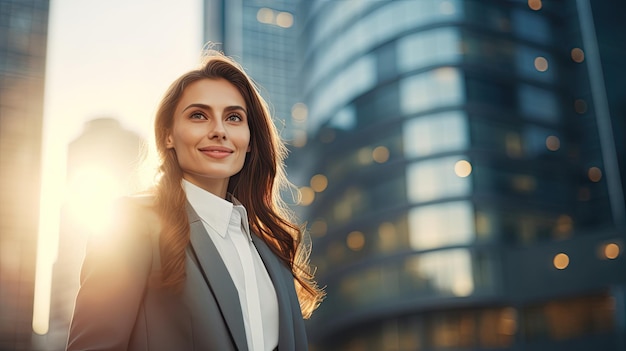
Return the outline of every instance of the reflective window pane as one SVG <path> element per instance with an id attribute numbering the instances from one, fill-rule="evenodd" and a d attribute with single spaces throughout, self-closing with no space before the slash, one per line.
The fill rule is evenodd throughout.
<path id="1" fill-rule="evenodd" d="M 414 163 L 408 166 L 407 171 L 407 180 L 408 200 L 413 203 L 430 201 L 453 196 L 461 196 L 469 194 L 471 185 L 470 181 L 470 177 L 461 177 L 455 173 L 455 165 L 460 161 L 464 160 L 462 157 L 454 156 L 436 159 L 431 159 Z"/>
<path id="2" fill-rule="evenodd" d="M 473 207 L 469 201 L 458 201 L 457 202 L 443 203 L 416 207 L 410 210 L 409 215 L 409 223 L 410 243 L 411 247 L 417 250 L 429 249 L 454 245 L 468 244 L 473 242 L 475 229 Z"/>
<path id="3" fill-rule="evenodd" d="M 420 32 L 412 35 L 401 38 L 398 42 L 398 68 L 402 72 L 420 68 L 435 64 L 454 63 L 459 61 L 461 48 L 460 36 L 457 28 L 447 27 L 449 28 L 440 28 L 424 32 Z"/>
<path id="4" fill-rule="evenodd" d="M 519 86 L 517 91 L 518 97 L 518 105 L 522 113 L 529 119 L 557 123 L 559 119 L 559 106 L 556 95 L 551 91 L 534 86 L 524 84 Z"/>
<path id="5" fill-rule="evenodd" d="M 410 77 L 401 81 L 400 86 L 401 111 L 406 114 L 416 113 L 439 107 L 458 105 L 464 101 L 463 83 L 461 73 L 456 68 L 445 67 Z"/>
<path id="6" fill-rule="evenodd" d="M 424 116 L 413 119 L 406 122 L 403 129 L 403 135 L 404 151 L 405 157 L 410 158 L 450 151 L 462 150 L 466 149 L 469 143 L 467 119 L 465 113 L 458 111 L 453 111 Z"/>

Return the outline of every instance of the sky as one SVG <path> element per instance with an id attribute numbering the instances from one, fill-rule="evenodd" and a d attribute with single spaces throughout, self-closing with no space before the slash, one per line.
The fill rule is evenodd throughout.
<path id="1" fill-rule="evenodd" d="M 183 73 L 196 67 L 199 61 L 202 47 L 202 0 L 50 0 L 50 10 L 44 99 L 44 121 L 42 149 L 43 165 L 42 190 L 36 289 L 43 293 L 35 302 L 35 308 L 48 305 L 51 269 L 56 253 L 49 248 L 57 247 L 58 229 L 60 206 L 64 196 L 67 145 L 80 134 L 85 122 L 95 118 L 110 117 L 118 119 L 123 126 L 151 142 L 153 117 L 160 99 L 170 83 Z M 45 330 L 46 325 L 39 325 L 40 331 Z"/>

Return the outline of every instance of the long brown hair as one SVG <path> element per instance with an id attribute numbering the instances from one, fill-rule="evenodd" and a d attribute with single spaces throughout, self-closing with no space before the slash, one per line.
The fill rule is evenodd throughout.
<path id="1" fill-rule="evenodd" d="M 166 139 L 172 130 L 175 109 L 186 87 L 193 82 L 203 79 L 225 79 L 236 87 L 244 99 L 249 117 L 250 139 L 250 151 L 247 155 L 242 170 L 230 178 L 228 189 L 246 208 L 251 231 L 264 240 L 272 250 L 291 270 L 294 277 L 303 317 L 308 318 L 321 301 L 324 293 L 316 285 L 309 263 L 308 247 L 303 242 L 304 228 L 297 225 L 292 214 L 280 196 L 280 191 L 290 185 L 284 171 L 284 160 L 287 154 L 287 149 L 280 139 L 273 123 L 266 103 L 259 93 L 255 84 L 235 61 L 218 52 L 208 51 L 200 68 L 187 72 L 170 85 L 157 110 L 155 124 L 155 139 L 160 162 L 160 177 L 156 186 L 156 209 L 161 219 L 162 229 L 159 241 L 161 260 L 162 285 L 175 290 L 181 287 L 186 277 L 185 266 L 185 251 L 190 239 L 190 228 L 186 211 L 186 196 L 181 184 L 183 173 L 178 163 L 175 151 L 166 147 Z"/>

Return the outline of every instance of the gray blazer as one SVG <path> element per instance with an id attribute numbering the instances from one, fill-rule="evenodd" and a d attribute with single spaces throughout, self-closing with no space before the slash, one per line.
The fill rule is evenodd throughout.
<path id="1" fill-rule="evenodd" d="M 199 217 L 188 204 L 187 209 L 191 232 L 190 244 L 187 248 L 185 261 L 187 277 L 181 293 L 174 293 L 157 286 L 160 259 L 158 244 L 159 222 L 156 214 L 146 204 L 152 201 L 127 199 L 123 203 L 116 219 L 110 222 L 115 223 L 105 238 L 96 236 L 89 244 L 81 273 L 81 283 L 70 328 L 67 350 L 131 350 L 135 351 L 248 350 L 241 308 L 236 288 L 215 246 L 205 230 Z M 253 241 L 275 287 L 279 308 L 279 350 L 307 350 L 306 334 L 291 272 L 260 238 L 253 234 Z"/>

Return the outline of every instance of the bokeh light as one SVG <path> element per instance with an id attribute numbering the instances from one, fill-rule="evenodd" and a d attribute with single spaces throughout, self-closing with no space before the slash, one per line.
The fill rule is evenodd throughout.
<path id="1" fill-rule="evenodd" d="M 373 160 L 378 163 L 385 163 L 389 158 L 389 151 L 387 147 L 383 146 L 378 146 L 373 150 L 372 155 Z"/>
<path id="2" fill-rule="evenodd" d="M 326 176 L 322 174 L 316 174 L 311 178 L 310 183 L 311 188 L 316 192 L 321 192 L 325 190 L 327 188 L 328 184 L 328 180 Z"/>
<path id="3" fill-rule="evenodd" d="M 571 55 L 572 60 L 577 63 L 581 63 L 584 61 L 585 57 L 584 52 L 582 49 L 578 48 L 573 48 L 570 53 Z"/>
<path id="4" fill-rule="evenodd" d="M 587 174 L 590 181 L 591 180 L 593 182 L 600 182 L 600 181 L 602 178 L 602 171 L 597 167 L 590 167 L 588 170 Z"/>
<path id="5" fill-rule="evenodd" d="M 560 149 L 560 139 L 557 137 L 553 135 L 546 137 L 546 146 L 548 150 L 552 151 L 556 151 Z"/>
<path id="6" fill-rule="evenodd" d="M 542 1 L 540 0 L 528 0 L 528 5 L 530 9 L 537 11 L 541 9 L 542 7 Z"/>
<path id="7" fill-rule="evenodd" d="M 365 243 L 365 238 L 362 232 L 358 231 L 353 231 L 348 234 L 346 239 L 346 243 L 349 248 L 354 251 L 360 251 L 363 247 Z"/>
<path id="8" fill-rule="evenodd" d="M 534 66 L 538 72 L 544 72 L 548 70 L 548 62 L 546 58 L 544 57 L 538 56 L 540 57 L 536 57 L 534 61 Z"/>
<path id="9" fill-rule="evenodd" d="M 467 177 L 471 174 L 472 170 L 472 167 L 469 161 L 465 160 L 460 160 L 455 163 L 454 170 L 456 175 L 463 178 Z"/>
<path id="10" fill-rule="evenodd" d="M 554 267 L 560 270 L 562 270 L 568 267 L 570 262 L 569 256 L 567 254 L 563 253 L 558 253 L 558 254 L 554 256 L 553 263 Z"/>
<path id="11" fill-rule="evenodd" d="M 315 191 L 309 187 L 305 186 L 300 188 L 299 189 L 301 196 L 300 200 L 297 205 L 304 206 L 308 206 L 314 201 L 315 197 Z"/>

